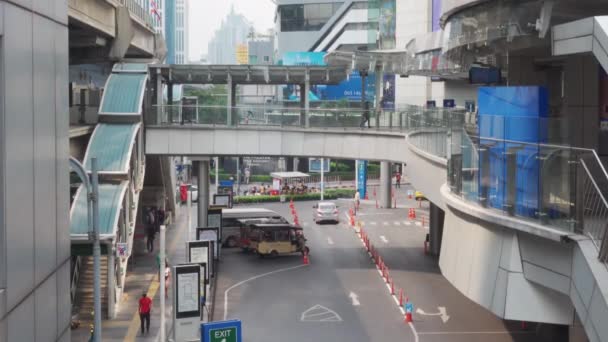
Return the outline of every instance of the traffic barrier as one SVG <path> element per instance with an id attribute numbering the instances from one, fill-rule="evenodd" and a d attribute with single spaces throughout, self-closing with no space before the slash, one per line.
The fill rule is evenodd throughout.
<path id="1" fill-rule="evenodd" d="M 412 317 L 412 313 L 409 309 L 408 311 L 409 298 L 406 297 L 405 304 L 404 304 L 406 308 L 405 311 L 405 323 L 412 323 L 413 321 Z"/>

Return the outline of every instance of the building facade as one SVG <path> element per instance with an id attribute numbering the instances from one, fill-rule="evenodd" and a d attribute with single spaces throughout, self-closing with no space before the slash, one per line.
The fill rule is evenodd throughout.
<path id="1" fill-rule="evenodd" d="M 0 218 L 0 341 L 70 341 L 70 250 L 69 211 L 68 112 L 68 14 L 67 1 L 46 2 L 46 6 L 38 2 L 26 2 L 0 1 L 0 98 Z"/>
<path id="2" fill-rule="evenodd" d="M 175 0 L 175 64 L 186 64 L 188 61 L 188 43 L 189 7 L 189 0 Z"/>
<path id="3" fill-rule="evenodd" d="M 376 45 L 378 28 L 377 15 L 368 11 L 372 2 L 365 1 L 319 0 L 302 0 L 298 1 L 280 0 L 277 4 L 277 11 L 275 16 L 276 48 L 276 56 L 279 58 L 288 52 L 303 51 L 320 51 L 371 49 Z"/>

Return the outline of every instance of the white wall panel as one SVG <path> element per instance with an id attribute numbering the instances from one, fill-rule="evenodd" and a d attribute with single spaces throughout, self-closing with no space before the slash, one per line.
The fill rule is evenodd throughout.
<path id="1" fill-rule="evenodd" d="M 63 237 L 57 236 L 56 221 L 57 209 L 55 204 L 56 194 L 56 183 L 50 180 L 56 179 L 55 156 L 56 151 L 55 112 L 55 93 L 48 90 L 53 89 L 55 82 L 54 43 L 54 22 L 39 16 L 33 16 L 33 39 L 34 53 L 33 58 L 34 86 L 33 90 L 34 112 L 34 221 L 35 260 L 36 270 L 35 282 L 39 283 L 54 269 L 57 261 L 56 252 L 56 240 Z"/>
<path id="2" fill-rule="evenodd" d="M 6 194 L 13 194 L 6 201 L 6 236 L 7 246 L 6 250 L 7 274 L 7 297 L 9 310 L 34 288 L 34 222 L 32 214 L 34 210 L 33 161 L 33 131 L 32 76 L 32 14 L 14 6 L 5 6 L 4 64 L 5 79 L 8 85 L 5 89 L 5 125 L 6 141 L 5 170 Z"/>
<path id="3" fill-rule="evenodd" d="M 51 309 L 57 307 L 57 287 L 56 274 L 50 277 L 35 290 L 35 322 L 34 327 L 36 334 L 36 341 L 54 341 L 57 336 L 57 318 L 56 311 Z"/>
<path id="4" fill-rule="evenodd" d="M 56 162 L 56 194 L 57 250 L 57 264 L 60 264 L 69 258 L 70 254 L 69 219 L 69 167 L 68 163 L 69 149 L 69 129 L 68 104 L 69 98 L 68 93 L 68 89 L 65 85 L 69 83 L 68 58 L 69 51 L 68 44 L 68 31 L 67 27 L 56 24 L 54 28 L 55 33 L 54 38 L 55 60 L 55 84 L 54 88 L 55 98 L 55 104 Z M 59 0 L 58 3 L 64 2 L 64 0 Z"/>
<path id="5" fill-rule="evenodd" d="M 8 335 L 7 341 L 36 341 L 35 336 L 35 331 L 34 327 L 35 321 L 35 303 L 34 296 L 29 296 L 15 308 L 11 312 L 8 316 Z"/>

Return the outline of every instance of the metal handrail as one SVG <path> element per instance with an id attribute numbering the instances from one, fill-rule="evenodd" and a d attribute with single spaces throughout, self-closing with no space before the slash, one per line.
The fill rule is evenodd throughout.
<path id="1" fill-rule="evenodd" d="M 81 264 L 81 258 L 80 256 L 76 256 L 76 261 L 75 259 L 74 267 L 72 271 L 72 275 L 70 291 L 71 297 L 71 303 L 74 304 L 76 291 L 78 287 L 79 275 Z"/>

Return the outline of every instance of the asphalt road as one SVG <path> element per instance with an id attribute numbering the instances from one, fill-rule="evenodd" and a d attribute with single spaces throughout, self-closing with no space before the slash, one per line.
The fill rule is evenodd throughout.
<path id="1" fill-rule="evenodd" d="M 378 209 L 370 205 L 362 206 L 358 216 L 374 244 L 379 250 L 390 270 L 397 292 L 402 288 L 415 307 L 414 320 L 415 333 L 412 328 L 403 322 L 403 315 L 353 229 L 347 226 L 345 215 L 349 203 L 339 201 L 342 223 L 317 225 L 312 222 L 312 202 L 298 202 L 296 206 L 311 252 L 309 266 L 302 267 L 302 257 L 298 255 L 262 259 L 236 250 L 224 249 L 217 291 L 215 320 L 238 318 L 242 320 L 245 341 L 416 341 L 415 334 L 421 342 L 460 341 L 524 342 L 531 341 L 567 341 L 567 330 L 553 326 L 527 324 L 524 330 L 521 323 L 504 321 L 465 297 L 441 275 L 436 258 L 424 254 L 423 242 L 428 229 L 407 219 L 407 209 Z M 291 219 L 287 204 L 272 203 L 262 205 Z M 424 206 L 417 210 L 419 220 L 428 210 Z M 445 309 L 445 315 L 439 315 L 440 307 Z M 417 208 L 417 204 L 412 200 L 410 205 Z M 410 204 L 404 197 L 402 203 Z"/>

